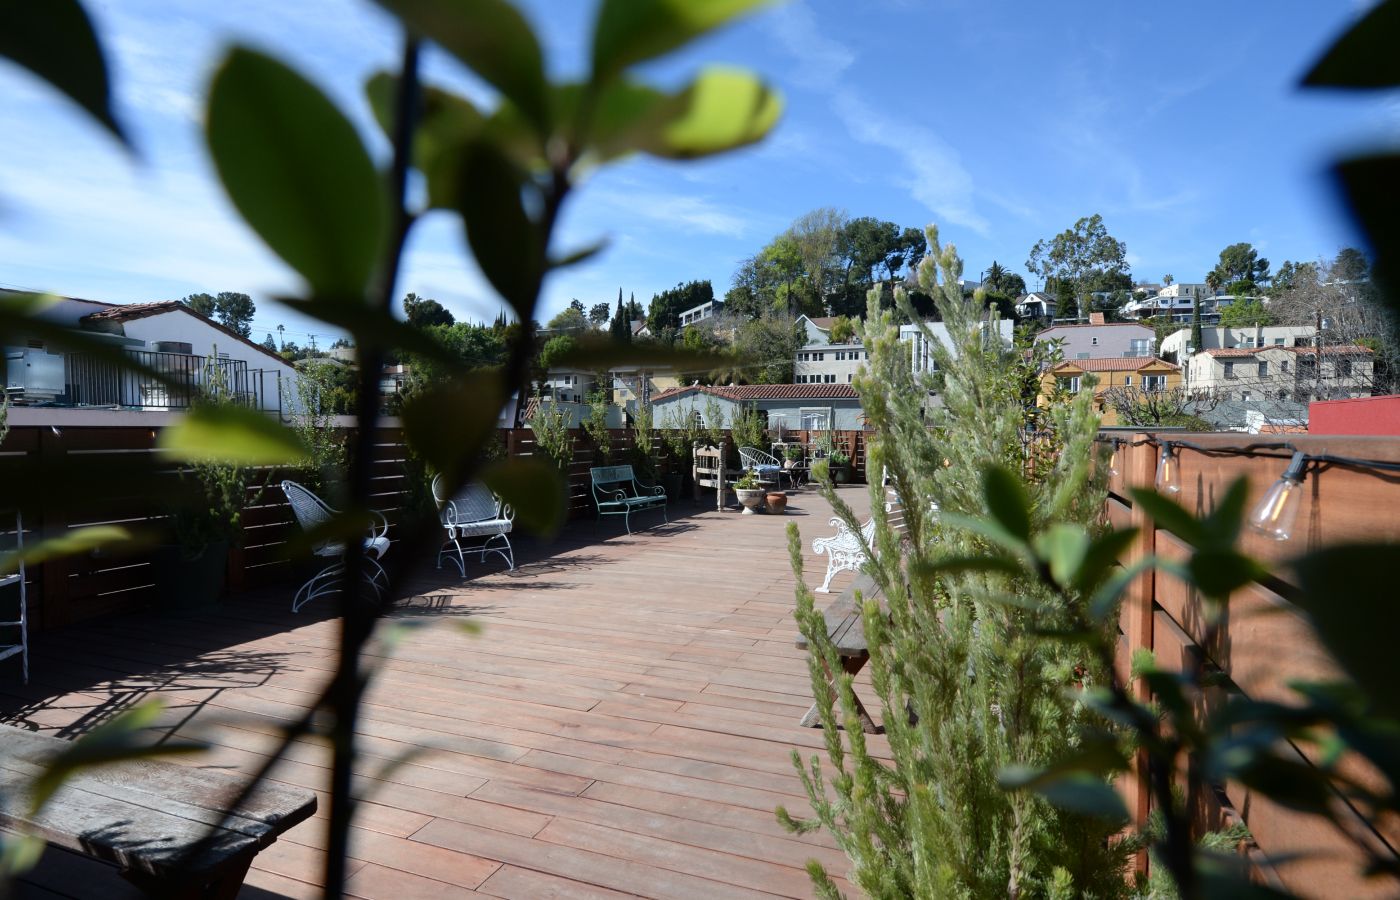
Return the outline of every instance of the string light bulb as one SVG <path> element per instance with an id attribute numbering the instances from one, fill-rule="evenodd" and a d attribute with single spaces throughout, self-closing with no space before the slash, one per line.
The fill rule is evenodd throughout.
<path id="1" fill-rule="evenodd" d="M 1120 474 L 1119 461 L 1120 451 L 1123 441 L 1117 437 L 1112 440 L 1112 452 L 1108 466 L 1108 473 L 1110 477 L 1116 477 Z"/>
<path id="2" fill-rule="evenodd" d="M 1302 451 L 1296 451 L 1281 477 L 1269 489 L 1250 514 L 1249 524 L 1252 529 L 1276 541 L 1287 541 L 1291 536 L 1301 504 L 1303 493 L 1302 483 L 1306 475 L 1307 457 Z"/>
<path id="3" fill-rule="evenodd" d="M 1162 443 L 1161 453 L 1155 479 L 1155 486 L 1158 491 L 1175 494 L 1181 492 L 1180 471 L 1180 464 L 1174 452 L 1173 444 L 1169 441 Z"/>

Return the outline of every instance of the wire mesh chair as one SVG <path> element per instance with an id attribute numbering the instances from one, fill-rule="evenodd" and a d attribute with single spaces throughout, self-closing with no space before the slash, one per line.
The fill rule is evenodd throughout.
<path id="1" fill-rule="evenodd" d="M 329 538 L 312 545 L 312 555 L 319 560 L 329 560 L 328 564 L 300 587 L 293 598 L 292 611 L 297 612 L 310 601 L 339 590 L 339 578 L 344 572 L 343 558 L 345 547 L 343 541 Z M 281 487 L 302 530 L 310 532 L 332 520 L 339 513 L 304 486 L 291 481 L 282 481 Z M 365 580 L 378 596 L 388 585 L 387 574 L 379 562 L 391 545 L 387 537 L 388 522 L 380 512 L 370 510 L 375 519 L 363 544 L 370 570 Z"/>
<path id="2" fill-rule="evenodd" d="M 782 478 L 786 473 L 781 461 L 771 454 L 758 448 L 746 447 L 739 447 L 739 454 L 742 468 L 747 471 L 753 471 L 757 476 L 760 482 L 771 483 L 781 488 Z"/>
<path id="3" fill-rule="evenodd" d="M 464 551 L 480 551 L 480 558 L 483 562 L 488 551 L 500 554 L 506 562 L 509 570 L 514 571 L 513 549 L 508 536 L 513 528 L 514 511 L 489 489 L 480 483 L 468 483 L 452 497 L 446 497 L 446 486 L 441 475 L 436 475 L 432 483 L 433 497 L 439 508 L 441 520 L 446 533 L 446 538 L 438 554 L 437 567 L 441 569 L 444 556 L 456 563 L 464 578 L 465 574 Z M 462 542 L 481 538 L 481 545 L 464 548 Z"/>

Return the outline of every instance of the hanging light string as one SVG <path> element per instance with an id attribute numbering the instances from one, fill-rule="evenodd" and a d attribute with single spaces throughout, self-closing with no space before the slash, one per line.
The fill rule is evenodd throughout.
<path id="1" fill-rule="evenodd" d="M 1275 541 L 1286 541 L 1291 537 L 1304 494 L 1303 484 L 1310 469 L 1319 473 L 1334 465 L 1362 471 L 1391 483 L 1400 483 L 1400 461 L 1368 459 L 1327 453 L 1309 453 L 1289 443 L 1255 443 L 1239 447 L 1214 447 L 1183 440 L 1152 436 L 1134 442 L 1123 438 L 1099 436 L 1096 441 L 1113 445 L 1109 474 L 1118 475 L 1118 452 L 1124 446 L 1154 445 L 1161 448 L 1154 483 L 1159 492 L 1177 494 L 1182 488 L 1178 448 L 1188 449 L 1208 456 L 1289 459 L 1288 466 L 1252 510 L 1248 521 L 1252 529 Z"/>

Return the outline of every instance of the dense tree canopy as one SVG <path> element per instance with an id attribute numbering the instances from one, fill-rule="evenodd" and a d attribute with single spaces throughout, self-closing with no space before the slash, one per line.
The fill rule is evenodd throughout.
<path id="1" fill-rule="evenodd" d="M 1027 262 L 1027 269 L 1042 276 L 1050 287 L 1051 281 L 1060 304 L 1057 311 L 1060 316 L 1083 315 L 1089 307 L 1085 297 L 1094 292 L 1131 289 L 1130 268 L 1126 260 L 1126 244 L 1108 233 L 1100 214 L 1080 219 L 1070 228 L 1051 238 L 1037 241 L 1030 251 Z"/>
<path id="2" fill-rule="evenodd" d="M 245 338 L 251 335 L 251 324 L 256 312 L 256 306 L 250 296 L 244 293 L 225 291 L 216 296 L 205 293 L 199 293 L 186 296 L 182 301 L 198 313 L 216 321 Z"/>
<path id="3" fill-rule="evenodd" d="M 1246 293 L 1253 293 L 1258 287 L 1269 283 L 1270 260 L 1260 257 L 1257 250 L 1246 241 L 1230 245 L 1221 251 L 1215 270 L 1221 282 L 1228 285 L 1232 285 L 1243 282 L 1237 289 Z"/>
<path id="4" fill-rule="evenodd" d="M 647 317 L 648 325 L 655 334 L 665 329 L 679 329 L 679 317 L 683 311 L 714 300 L 713 286 L 709 280 L 696 280 L 679 284 L 675 287 L 661 292 L 653 296 Z"/>
<path id="5" fill-rule="evenodd" d="M 410 293 L 405 297 L 403 302 L 406 320 L 416 328 L 426 328 L 432 326 L 452 326 L 456 320 L 453 314 L 434 299 L 422 298 L 415 293 Z"/>

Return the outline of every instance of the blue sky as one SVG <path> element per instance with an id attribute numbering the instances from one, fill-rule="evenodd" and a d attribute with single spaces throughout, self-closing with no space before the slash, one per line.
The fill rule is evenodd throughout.
<path id="1" fill-rule="evenodd" d="M 1151 4 L 1099 0 L 1054 4 L 1005 0 L 791 0 L 704 41 L 647 73 L 661 84 L 679 84 L 703 62 L 740 63 L 756 70 L 783 90 L 787 112 L 769 141 L 720 159 L 685 165 L 636 158 L 599 174 L 578 193 L 563 222 L 561 250 L 607 235 L 611 247 L 594 261 L 551 277 L 541 319 L 577 299 L 615 301 L 619 286 L 641 300 L 680 281 L 708 277 L 722 295 L 737 264 L 806 210 L 827 205 L 916 227 L 934 221 L 962 253 L 970 278 L 995 259 L 1019 272 L 1033 243 L 1096 211 L 1126 244 L 1136 278 L 1199 281 L 1227 243 L 1250 240 L 1273 262 L 1330 255 L 1354 240 L 1322 176 L 1328 158 L 1362 141 L 1400 136 L 1400 107 L 1392 100 L 1299 92 L 1294 86 L 1305 67 L 1365 5 L 1317 0 Z M 237 40 L 289 57 L 348 110 L 381 156 L 386 149 L 369 119 L 359 86 L 374 70 L 392 65 L 398 40 L 389 17 L 363 0 L 247 0 L 219 5 L 192 0 L 90 0 L 113 57 L 118 112 L 133 130 L 140 152 L 134 161 L 27 75 L 6 65 L 0 74 L 0 132 L 6 136 L 0 175 L 0 284 L 120 302 L 175 298 L 197 291 L 243 290 L 259 301 L 255 337 L 284 323 L 288 339 L 326 341 L 331 331 L 279 308 L 271 298 L 298 291 L 297 279 L 240 224 L 212 175 L 199 138 L 201 96 L 221 48 Z M 492 319 L 500 307 L 465 254 L 459 229 L 447 215 L 423 219 L 411 244 L 401 291 L 436 297 L 463 318 Z M 559 76 L 582 72 L 593 4 L 570 0 L 525 0 Z M 490 93 L 436 53 L 428 58 L 428 78 L 490 104 Z"/>

